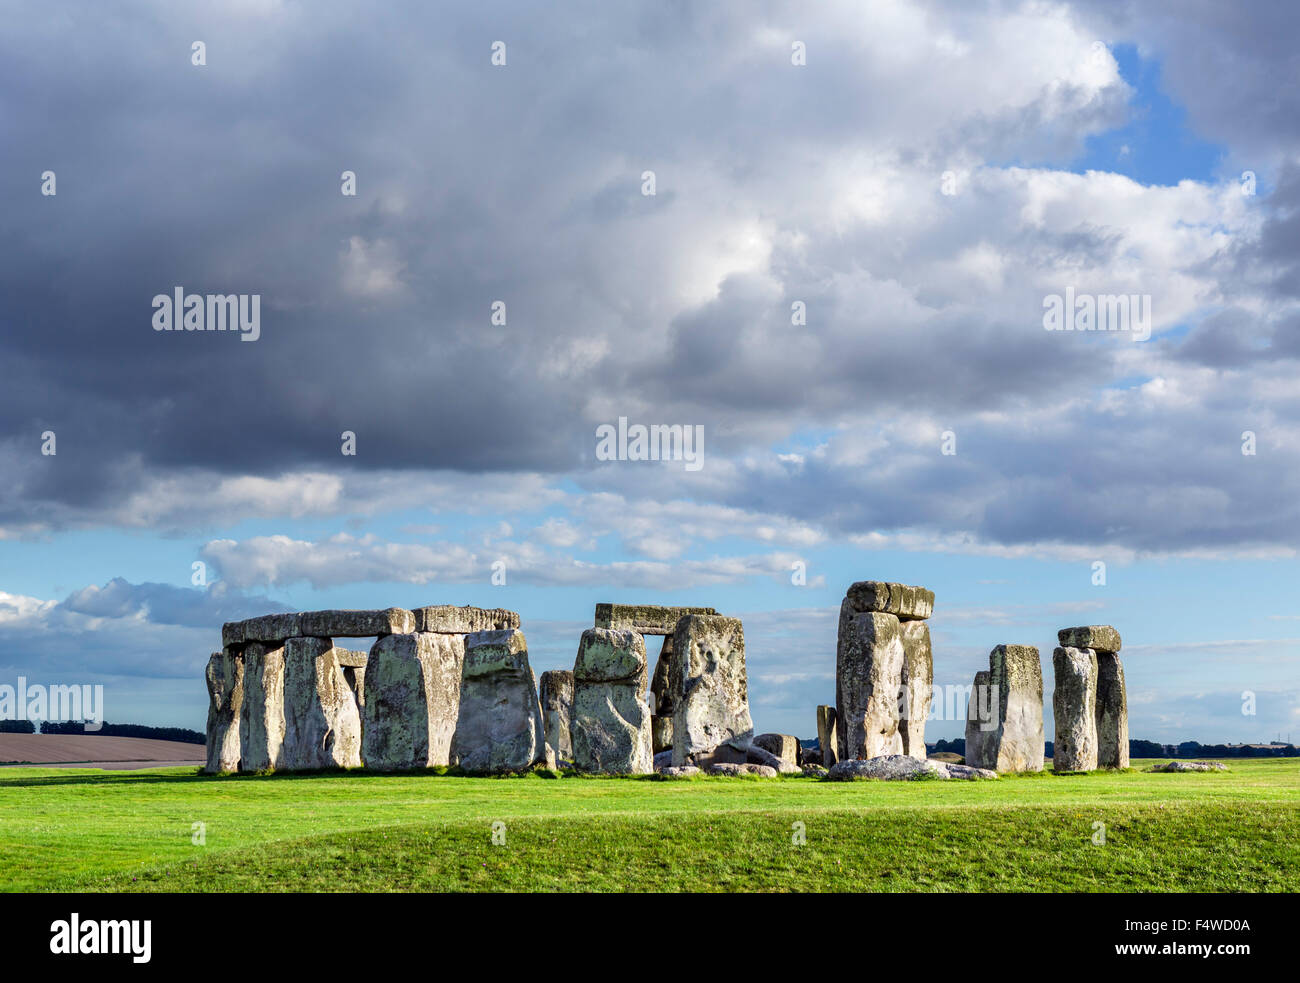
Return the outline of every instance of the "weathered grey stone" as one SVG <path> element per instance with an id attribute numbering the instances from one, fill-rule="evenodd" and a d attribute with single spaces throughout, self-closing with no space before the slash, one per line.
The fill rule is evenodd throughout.
<path id="1" fill-rule="evenodd" d="M 459 716 L 451 749 L 451 761 L 470 773 L 499 773 L 526 770 L 545 759 L 545 733 L 538 695 L 523 633 L 516 628 L 473 633 L 464 637 L 465 651 Z"/>
<path id="2" fill-rule="evenodd" d="M 1096 701 L 1098 661 L 1094 650 L 1068 647 L 1056 647 L 1053 656 L 1055 679 L 1053 706 L 1055 727 L 1053 768 L 1061 772 L 1091 771 L 1097 767 Z"/>
<path id="3" fill-rule="evenodd" d="M 746 750 L 746 763 L 766 766 L 773 768 L 776 772 L 798 774 L 800 770 L 799 766 L 792 761 L 787 760 L 753 743 Z"/>
<path id="4" fill-rule="evenodd" d="M 234 650 L 241 648 L 245 641 L 244 634 L 244 621 L 239 621 L 224 623 L 222 627 L 222 642 L 223 648 Z"/>
<path id="5" fill-rule="evenodd" d="M 1145 770 L 1149 772 L 1165 772 L 1169 773 L 1223 771 L 1229 770 L 1220 762 L 1192 761 L 1171 761 L 1165 764 L 1151 766 Z"/>
<path id="6" fill-rule="evenodd" d="M 205 771 L 212 773 L 237 771 L 241 762 L 240 719 L 244 695 L 243 668 L 242 656 L 229 647 L 211 655 L 205 674 L 210 703 L 207 720 L 206 737 L 206 760 Z"/>
<path id="7" fill-rule="evenodd" d="M 365 702 L 364 682 L 365 672 L 364 665 L 358 666 L 354 665 L 342 664 L 342 670 L 345 681 L 351 690 L 359 711 L 364 710 Z"/>
<path id="8" fill-rule="evenodd" d="M 642 696 L 647 685 L 647 661 L 643 636 L 635 631 L 591 628 L 583 632 L 574 666 L 574 700 L 572 726 L 574 767 L 581 771 L 623 774 L 645 774 L 653 771 L 653 758 L 650 710 Z"/>
<path id="9" fill-rule="evenodd" d="M 602 628 L 631 630 L 643 635 L 674 635 L 678 620 L 687 615 L 717 615 L 716 609 L 705 607 L 671 607 L 665 606 L 598 603 L 595 610 L 595 626 Z"/>
<path id="10" fill-rule="evenodd" d="M 823 758 L 821 750 L 816 748 L 810 748 L 806 747 L 801 750 L 801 757 L 800 764 L 807 766 L 809 765 L 822 766 Z"/>
<path id="11" fill-rule="evenodd" d="M 773 767 L 759 764 L 745 763 L 717 763 L 708 766 L 707 773 L 711 775 L 729 776 L 733 777 L 742 776 L 752 776 L 768 778 L 778 778 L 778 771 Z"/>
<path id="12" fill-rule="evenodd" d="M 553 752 L 557 760 L 571 763 L 574 759 L 571 725 L 574 697 L 574 677 L 571 670 L 553 670 L 542 673 L 540 679 L 540 700 L 546 744 Z"/>
<path id="13" fill-rule="evenodd" d="M 284 699 L 285 731 L 278 768 L 282 770 L 305 770 L 329 768 L 353 768 L 361 766 L 361 717 L 355 697 L 345 678 L 332 639 L 304 636 L 290 639 L 285 642 Z"/>
<path id="14" fill-rule="evenodd" d="M 815 763 L 805 763 L 801 768 L 802 772 L 806 777 L 821 778 L 826 778 L 829 773 L 827 768 Z"/>
<path id="15" fill-rule="evenodd" d="M 367 768 L 389 771 L 438 766 L 451 763 L 452 734 L 457 730 L 460 713 L 462 665 L 465 661 L 465 637 L 430 633 L 404 633 L 381 636 L 372 647 L 365 667 L 362 742 L 362 758 Z"/>
<path id="16" fill-rule="evenodd" d="M 831 706 L 819 705 L 816 710 L 816 722 L 821 764 L 828 768 L 838 762 L 838 717 L 836 708 Z"/>
<path id="17" fill-rule="evenodd" d="M 841 607 L 837 649 L 838 757 L 840 761 L 871 758 L 902 753 L 899 700 L 903 673 L 904 653 L 899 620 L 892 614 L 872 611 L 857 613 L 846 598 Z"/>
<path id="18" fill-rule="evenodd" d="M 799 740 L 795 736 L 775 733 L 766 733 L 755 736 L 752 740 L 752 744 L 782 760 L 792 765 L 797 765 L 799 761 Z"/>
<path id="19" fill-rule="evenodd" d="M 965 731 L 965 761 L 975 766 L 982 766 L 987 760 L 985 744 L 996 725 L 997 714 L 995 690 L 990 686 L 990 673 L 986 669 L 976 672 L 968 701 Z"/>
<path id="20" fill-rule="evenodd" d="M 340 666 L 345 667 L 360 668 L 364 668 L 367 663 L 368 657 L 368 653 L 363 651 L 351 650 L 341 648 L 336 646 L 334 650 L 336 660 Z"/>
<path id="21" fill-rule="evenodd" d="M 350 637 L 364 638 L 392 634 L 408 634 L 415 631 L 415 620 L 412 612 L 399 608 L 390 608 L 382 610 L 327 610 L 303 612 L 298 616 L 300 635 L 327 638 Z"/>
<path id="22" fill-rule="evenodd" d="M 705 769 L 714 764 L 743 764 L 749 761 L 749 746 L 746 740 L 726 741 L 712 749 L 697 751 L 689 755 L 687 760 Z"/>
<path id="23" fill-rule="evenodd" d="M 863 760 L 844 760 L 832 767 L 827 776 L 830 780 L 847 781 L 867 779 L 884 780 L 912 780 L 928 778 L 974 780 L 997 779 L 996 771 L 915 758 L 909 755 L 894 754 Z"/>
<path id="24" fill-rule="evenodd" d="M 673 742 L 672 717 L 652 715 L 651 720 L 652 748 L 655 753 L 672 750 Z"/>
<path id="25" fill-rule="evenodd" d="M 701 769 L 695 766 L 689 765 L 677 767 L 669 765 L 659 770 L 659 774 L 665 778 L 688 778 L 696 776 L 702 773 Z"/>
<path id="26" fill-rule="evenodd" d="M 972 766 L 1004 772 L 1035 772 L 1043 769 L 1044 736 L 1041 661 L 1036 646 L 998 645 L 990 653 L 990 669 L 986 676 L 988 692 L 973 694 L 968 710 L 966 761 Z M 972 712 L 988 712 L 989 718 L 972 721 Z"/>
<path id="27" fill-rule="evenodd" d="M 671 751 L 656 752 L 653 757 L 653 766 L 656 771 L 660 771 L 672 765 L 672 758 Z"/>
<path id="28" fill-rule="evenodd" d="M 259 642 L 249 642 L 243 648 L 244 678 L 244 696 L 240 718 L 240 770 L 248 773 L 277 768 L 284 736 L 284 650 L 282 646 L 272 646 Z"/>
<path id="29" fill-rule="evenodd" d="M 903 715 L 899 724 L 903 753 L 921 759 L 926 759 L 925 728 L 932 694 L 933 662 L 929 625 L 923 620 L 900 622 L 900 636 L 902 641 L 904 657 L 902 670 L 900 708 Z"/>
<path id="30" fill-rule="evenodd" d="M 852 584 L 847 591 L 845 600 L 853 613 L 879 612 L 893 615 L 903 621 L 922 620 L 930 617 L 933 611 L 934 593 L 926 588 L 887 582 L 864 581 Z"/>
<path id="31" fill-rule="evenodd" d="M 745 746 L 752 740 L 753 727 L 749 709 L 743 627 L 739 619 L 715 615 L 688 614 L 678 621 L 674 638 L 669 686 L 674 709 L 673 724 L 674 765 L 686 764 L 689 756 L 713 750 L 726 741 Z"/>
<path id="32" fill-rule="evenodd" d="M 415 631 L 451 634 L 468 634 L 482 631 L 516 629 L 520 627 L 520 617 L 518 613 L 504 609 L 486 609 L 469 606 L 433 605 L 414 609 Z"/>
<path id="33" fill-rule="evenodd" d="M 1099 767 L 1125 768 L 1129 766 L 1129 734 L 1126 689 L 1123 667 L 1118 655 L 1110 651 L 1098 651 L 1097 656 L 1098 667 L 1096 703 L 1096 724 Z"/>
<path id="34" fill-rule="evenodd" d="M 266 615 L 242 621 L 240 631 L 245 642 L 257 641 L 275 646 L 291 637 L 296 637 L 302 634 L 300 626 L 300 615 L 296 613 L 283 613 Z"/>
<path id="35" fill-rule="evenodd" d="M 672 727 L 672 716 L 674 711 L 669 690 L 669 675 L 671 666 L 673 634 L 663 636 L 663 641 L 651 681 L 648 702 L 651 710 L 652 746 L 656 753 L 671 749 L 673 744 Z"/>
<path id="36" fill-rule="evenodd" d="M 1098 652 L 1118 653 L 1121 648 L 1121 638 L 1117 630 L 1110 625 L 1095 625 L 1062 629 L 1058 631 L 1059 646 L 1080 649 L 1091 649 Z"/>

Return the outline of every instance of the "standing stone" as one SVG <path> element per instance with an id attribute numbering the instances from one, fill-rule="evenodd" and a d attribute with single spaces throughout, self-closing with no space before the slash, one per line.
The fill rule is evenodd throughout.
<path id="1" fill-rule="evenodd" d="M 1122 663 L 1115 652 L 1097 651 L 1097 664 L 1096 725 L 1098 748 L 1098 767 L 1129 768 L 1129 735 L 1125 679 Z"/>
<path id="2" fill-rule="evenodd" d="M 285 722 L 284 709 L 284 650 L 282 644 L 274 647 L 260 642 L 249 642 L 243 648 L 244 676 L 244 697 L 240 718 L 240 771 L 253 772 L 274 769 L 278 763 L 283 742 Z"/>
<path id="3" fill-rule="evenodd" d="M 541 673 L 540 682 L 540 699 L 546 744 L 553 752 L 557 763 L 562 762 L 572 763 L 574 759 L 571 725 L 574 696 L 574 676 L 571 670 L 553 670 Z"/>
<path id="4" fill-rule="evenodd" d="M 799 742 L 796 736 L 774 733 L 766 733 L 754 737 L 752 744 L 788 764 L 797 766 L 799 762 Z"/>
<path id="5" fill-rule="evenodd" d="M 929 627 L 923 619 L 899 623 L 904 655 L 902 675 L 902 695 L 900 706 L 905 715 L 900 722 L 902 753 L 926 761 L 925 727 L 932 695 L 933 673 L 933 660 Z"/>
<path id="6" fill-rule="evenodd" d="M 205 678 L 210 700 L 207 722 L 206 761 L 205 771 L 209 773 L 238 771 L 240 761 L 240 718 L 244 695 L 243 658 L 229 647 L 212 655 L 206 668 Z"/>
<path id="7" fill-rule="evenodd" d="M 284 741 L 278 766 L 281 770 L 305 770 L 329 768 L 353 768 L 361 766 L 361 719 L 355 697 L 344 676 L 332 639 L 304 636 L 287 640 L 285 644 L 284 697 L 285 727 Z"/>
<path id="8" fill-rule="evenodd" d="M 976 672 L 968 703 L 965 733 L 965 762 L 968 766 L 983 768 L 987 759 L 985 745 L 989 738 L 990 729 L 994 726 L 995 711 L 993 707 L 993 691 L 990 685 L 990 673 L 987 669 Z"/>
<path id="9" fill-rule="evenodd" d="M 878 611 L 856 612 L 847 596 L 841 607 L 837 649 L 837 706 L 839 714 L 838 760 L 866 759 L 903 752 L 902 736 L 899 732 L 900 717 L 899 698 L 902 683 L 904 652 L 899 620 L 895 615 Z"/>
<path id="10" fill-rule="evenodd" d="M 344 678 L 352 692 L 359 711 L 364 708 L 364 682 L 365 668 L 369 653 L 335 647 L 335 656 L 342 670 Z"/>
<path id="11" fill-rule="evenodd" d="M 816 720 L 818 740 L 821 758 L 820 765 L 829 768 L 838 762 L 837 710 L 833 706 L 819 705 L 816 710 Z"/>
<path id="12" fill-rule="evenodd" d="M 1096 707 L 1098 660 L 1094 650 L 1069 647 L 1059 647 L 1054 650 L 1053 660 L 1055 675 L 1053 706 L 1055 727 L 1053 768 L 1062 772 L 1095 770 L 1098 763 Z"/>
<path id="13" fill-rule="evenodd" d="M 465 650 L 460 699 L 460 710 L 451 747 L 451 761 L 470 773 L 497 773 L 525 770 L 545 760 L 545 734 L 535 679 L 529 663 L 525 637 L 518 628 L 473 633 L 464 637 Z"/>
<path id="14" fill-rule="evenodd" d="M 680 619 L 675 629 L 668 688 L 673 702 L 673 764 L 681 767 L 691 755 L 716 755 L 724 743 L 740 751 L 741 761 L 754 734 L 748 700 L 743 628 L 739 619 L 722 616 L 690 614 Z"/>
<path id="15" fill-rule="evenodd" d="M 1041 665 L 1038 649 L 1032 646 L 998 645 L 990 653 L 990 669 L 986 676 L 989 692 L 982 702 L 972 699 L 971 707 L 987 710 L 989 727 L 977 728 L 976 753 L 972 756 L 969 715 L 966 763 L 971 766 L 1004 772 L 1035 772 L 1043 769 L 1044 734 L 1042 709 L 1043 703 Z"/>
<path id="16" fill-rule="evenodd" d="M 362 742 L 362 758 L 367 768 L 386 771 L 449 765 L 452 736 L 456 728 L 461 695 L 462 664 L 465 656 L 465 641 L 462 636 L 427 633 L 406 633 L 381 636 L 372 648 L 365 667 Z"/>
<path id="17" fill-rule="evenodd" d="M 643 636 L 634 631 L 591 628 L 583 632 L 573 672 L 574 696 L 572 725 L 574 766 L 581 771 L 624 774 L 646 774 L 653 771 L 653 759 L 650 710 L 642 696 L 647 684 L 647 661 Z"/>
<path id="18" fill-rule="evenodd" d="M 673 743 L 672 716 L 674 711 L 669 691 L 669 675 L 671 666 L 673 635 L 669 634 L 664 637 L 650 686 L 648 702 L 651 710 L 652 746 L 656 754 L 671 749 Z"/>

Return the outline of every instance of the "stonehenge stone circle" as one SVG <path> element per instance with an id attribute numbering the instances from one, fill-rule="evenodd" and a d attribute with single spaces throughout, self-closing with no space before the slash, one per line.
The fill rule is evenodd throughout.
<path id="1" fill-rule="evenodd" d="M 838 761 L 837 708 L 820 704 L 816 711 L 816 719 L 817 733 L 821 757 L 821 764 L 828 769 Z"/>
<path id="2" fill-rule="evenodd" d="M 621 774 L 646 774 L 653 772 L 653 758 L 650 709 L 643 697 L 647 683 L 647 661 L 643 635 L 631 630 L 588 628 L 582 635 L 573 671 L 572 745 L 574 767 L 581 771 Z"/>
<path id="3" fill-rule="evenodd" d="M 518 628 L 477 632 L 464 636 L 465 651 L 460 693 L 460 710 L 451 746 L 451 762 L 472 773 L 496 773 L 526 770 L 545 761 L 545 737 L 539 699 L 523 633 Z"/>
<path id="4" fill-rule="evenodd" d="M 1105 768 L 1128 768 L 1130 763 L 1126 692 L 1123 665 L 1115 652 L 1097 651 L 1098 668 L 1096 706 L 1096 725 L 1098 748 L 1098 766 Z"/>
<path id="5" fill-rule="evenodd" d="M 687 614 L 676 623 L 669 679 L 669 690 L 673 704 L 673 764 L 702 763 L 693 756 L 715 756 L 724 743 L 742 754 L 752 740 L 753 726 L 749 708 L 743 627 L 739 619 L 718 615 Z"/>
<path id="6" fill-rule="evenodd" d="M 933 658 L 928 624 L 923 620 L 900 621 L 900 633 L 903 646 L 904 658 L 901 683 L 903 695 L 901 709 L 905 716 L 899 721 L 903 753 L 922 760 L 926 760 L 925 727 L 932 695 L 933 673 Z"/>
<path id="7" fill-rule="evenodd" d="M 206 772 L 212 773 L 237 771 L 240 764 L 240 720 L 244 694 L 243 659 L 227 648 L 212 655 L 204 672 L 210 701 L 207 723 Z"/>
<path id="8" fill-rule="evenodd" d="M 361 766 L 361 720 L 354 694 L 344 677 L 337 653 L 330 639 L 313 636 L 301 636 L 286 640 L 284 648 L 284 737 L 277 768 L 283 770 L 304 770 L 336 767 L 352 768 Z"/>
<path id="9" fill-rule="evenodd" d="M 275 768 L 278 763 L 284 735 L 284 644 L 274 647 L 258 642 L 250 642 L 243 647 L 244 679 L 244 696 L 240 718 L 241 771 L 261 771 Z"/>
<path id="10" fill-rule="evenodd" d="M 1038 648 L 1030 646 L 999 645 L 990 652 L 990 670 L 978 674 L 968 707 L 966 739 L 966 765 L 1003 772 L 1030 772 L 1043 770 L 1045 743 L 1044 739 L 1042 674 Z M 978 690 L 982 683 L 988 691 Z"/>
<path id="11" fill-rule="evenodd" d="M 632 630 L 642 635 L 673 635 L 680 619 L 688 615 L 717 615 L 716 609 L 705 607 L 668 607 L 664 606 L 597 603 L 595 611 L 595 627 Z"/>
<path id="12" fill-rule="evenodd" d="M 836 693 L 838 716 L 836 758 L 841 761 L 908 753 L 922 761 L 925 757 L 924 730 L 933 683 L 933 663 L 928 627 L 923 623 L 933 612 L 934 594 L 925 588 L 887 582 L 861 581 L 850 585 L 841 606 L 837 644 Z"/>
<path id="13" fill-rule="evenodd" d="M 571 670 L 553 670 L 542 673 L 539 682 L 541 708 L 543 716 L 545 741 L 555 756 L 557 765 L 574 762 L 571 725 L 574 696 L 574 676 Z"/>
<path id="14" fill-rule="evenodd" d="M 899 620 L 894 614 L 872 611 L 854 612 L 847 597 L 841 606 L 837 650 L 838 761 L 865 759 L 902 753 L 899 700 L 903 673 L 904 653 Z"/>
<path id="15" fill-rule="evenodd" d="M 1053 660 L 1055 676 L 1053 707 L 1055 727 L 1053 768 L 1060 773 L 1096 770 L 1098 762 L 1098 750 L 1096 724 L 1096 703 L 1098 660 L 1094 650 L 1064 646 L 1054 649 Z"/>
<path id="16" fill-rule="evenodd" d="M 368 768 L 385 771 L 430 767 L 449 764 L 452 735 L 456 731 L 461 695 L 461 676 L 466 644 L 462 636 L 427 633 L 404 633 L 380 637 L 372 648 L 365 669 L 365 701 L 362 731 L 362 759 Z"/>

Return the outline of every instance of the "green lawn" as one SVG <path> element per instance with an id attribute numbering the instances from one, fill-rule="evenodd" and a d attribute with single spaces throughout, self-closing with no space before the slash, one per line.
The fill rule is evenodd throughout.
<path id="1" fill-rule="evenodd" d="M 302 890 L 562 890 L 849 891 L 944 890 L 1300 891 L 1300 759 L 1233 761 L 1225 773 L 1004 776 L 995 782 L 832 783 L 803 778 L 658 780 L 565 777 L 492 779 L 415 774 L 336 773 L 310 775 L 206 777 L 184 768 L 129 772 L 27 768 L 0 769 L 0 887 L 9 890 L 297 891 Z M 192 843 L 194 823 L 205 823 L 203 846 Z M 504 844 L 493 845 L 493 823 L 504 824 Z M 1095 823 L 1105 823 L 1105 844 L 1094 845 Z"/>

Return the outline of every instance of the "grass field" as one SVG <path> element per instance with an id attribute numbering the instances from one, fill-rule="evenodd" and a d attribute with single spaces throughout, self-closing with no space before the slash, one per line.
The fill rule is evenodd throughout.
<path id="1" fill-rule="evenodd" d="M 172 891 L 547 891 L 987 891 L 1300 891 L 1300 759 L 1230 761 L 1228 772 L 1181 774 L 1131 772 L 1003 777 L 995 782 L 830 783 L 807 778 L 755 779 L 472 778 L 418 774 L 335 773 L 307 775 L 206 777 L 178 768 L 130 772 L 17 768 L 0 770 L 0 886 L 7 890 Z M 493 823 L 504 824 L 504 844 L 493 845 Z M 195 822 L 203 824 L 203 845 L 194 844 Z"/>

